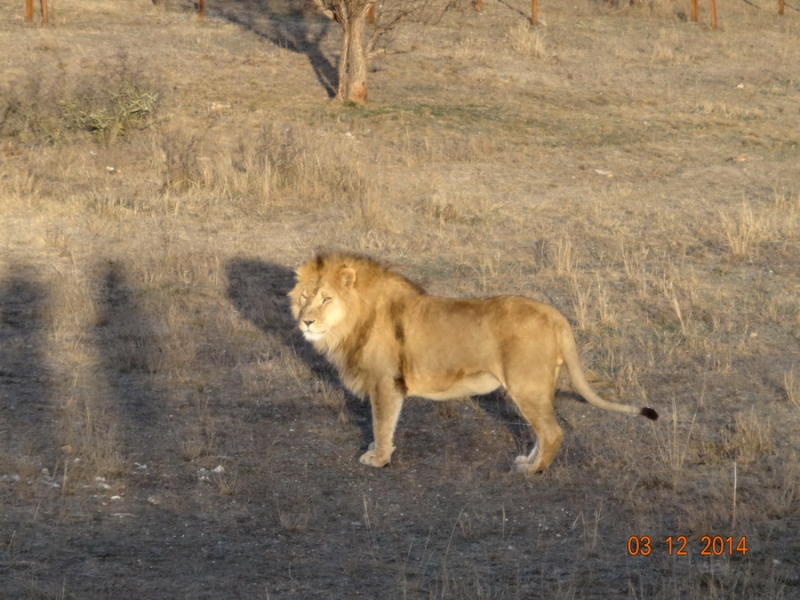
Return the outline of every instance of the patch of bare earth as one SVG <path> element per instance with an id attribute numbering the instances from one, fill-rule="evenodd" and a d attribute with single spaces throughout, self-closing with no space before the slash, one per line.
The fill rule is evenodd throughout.
<path id="1" fill-rule="evenodd" d="M 527 3 L 486 2 L 480 15 L 467 6 L 428 28 L 406 23 L 374 65 L 365 109 L 332 103 L 340 34 L 328 20 L 268 1 L 208 2 L 206 23 L 197 23 L 190 2 L 52 1 L 50 26 L 25 24 L 21 2 L 0 0 L 0 440 L 0 596 L 12 598 L 206 597 L 331 598 L 793 598 L 800 589 L 800 82 L 800 27 L 796 10 L 778 18 L 775 3 L 718 2 L 720 30 L 679 18 L 689 5 L 658 0 L 627 8 L 585 0 L 539 3 L 540 28 L 525 26 Z M 378 255 L 434 293 L 461 296 L 523 294 L 549 302 L 566 314 L 576 329 L 584 362 L 606 381 L 605 396 L 659 410 L 658 423 L 599 411 L 575 399 L 565 378 L 555 407 L 567 435 L 549 471 L 529 479 L 512 472 L 513 457 L 534 441 L 512 406 L 499 396 L 445 404 L 410 399 L 402 414 L 393 464 L 377 471 L 356 461 L 371 439 L 369 406 L 346 393 L 329 367 L 296 335 L 285 301 L 296 266 L 318 248 L 338 248 Z"/>

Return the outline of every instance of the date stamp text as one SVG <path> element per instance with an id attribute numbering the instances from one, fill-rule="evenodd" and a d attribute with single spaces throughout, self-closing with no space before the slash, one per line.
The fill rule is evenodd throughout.
<path id="1" fill-rule="evenodd" d="M 630 556 L 650 556 L 655 550 L 665 550 L 669 556 L 688 556 L 693 547 L 687 537 L 682 535 L 676 536 L 670 536 L 664 539 L 663 543 L 654 541 L 650 536 L 629 536 L 627 543 L 627 551 Z M 745 556 L 748 551 L 746 536 L 736 538 L 732 536 L 727 537 L 705 535 L 700 538 L 699 556 L 731 556 L 738 555 Z"/>

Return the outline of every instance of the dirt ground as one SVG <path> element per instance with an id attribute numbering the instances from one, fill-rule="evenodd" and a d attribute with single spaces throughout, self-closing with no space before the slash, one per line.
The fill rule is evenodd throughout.
<path id="1" fill-rule="evenodd" d="M 699 24 L 688 21 L 689 1 L 539 3 L 540 27 L 528 28 L 529 3 L 487 0 L 480 14 L 465 3 L 434 24 L 402 23 L 372 62 L 367 107 L 342 106 L 333 99 L 340 40 L 338 26 L 289 2 L 208 1 L 206 22 L 198 23 L 190 1 L 52 0 L 49 25 L 24 23 L 22 2 L 0 2 L 0 598 L 792 598 L 800 596 L 800 87 L 800 7 L 790 1 L 782 18 L 774 1 L 719 0 L 719 30 L 712 30 L 702 2 Z M 300 338 L 287 309 L 294 268 L 318 249 L 344 249 L 378 256 L 437 295 L 523 294 L 555 305 L 574 325 L 583 361 L 600 377 L 598 388 L 605 397 L 658 410 L 657 423 L 595 409 L 573 394 L 564 377 L 555 406 L 566 436 L 549 471 L 529 478 L 512 471 L 514 456 L 533 447 L 533 435 L 501 394 L 445 404 L 409 398 L 400 419 L 393 463 L 380 471 L 357 463 L 372 438 L 369 405 L 345 392 L 335 374 Z"/>

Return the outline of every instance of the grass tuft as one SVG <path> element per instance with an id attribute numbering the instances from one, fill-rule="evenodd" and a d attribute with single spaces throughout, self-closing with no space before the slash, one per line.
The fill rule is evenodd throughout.
<path id="1" fill-rule="evenodd" d="M 755 249 L 763 234 L 765 227 L 764 220 L 755 217 L 752 208 L 747 202 L 743 202 L 738 220 L 726 211 L 721 209 L 719 213 L 725 237 L 728 243 L 731 253 L 736 257 L 744 257 L 750 255 Z"/>
<path id="2" fill-rule="evenodd" d="M 508 29 L 506 38 L 512 50 L 517 54 L 525 58 L 542 58 L 546 56 L 546 50 L 545 37 L 540 27 L 532 27 L 528 21 L 521 21 Z"/>

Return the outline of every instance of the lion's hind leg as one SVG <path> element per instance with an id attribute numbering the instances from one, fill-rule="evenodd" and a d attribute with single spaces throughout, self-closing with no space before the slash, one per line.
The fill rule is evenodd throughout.
<path id="1" fill-rule="evenodd" d="M 534 473 L 546 469 L 555 457 L 563 439 L 563 431 L 557 421 L 553 407 L 554 391 L 554 382 L 548 381 L 536 381 L 534 375 L 529 382 L 525 382 L 522 386 L 510 384 L 508 388 L 509 393 L 522 415 L 527 420 L 537 437 L 535 445 L 530 454 L 516 457 L 515 463 L 518 470 L 523 472 Z"/>

